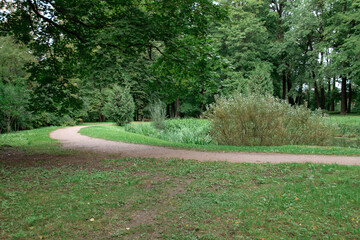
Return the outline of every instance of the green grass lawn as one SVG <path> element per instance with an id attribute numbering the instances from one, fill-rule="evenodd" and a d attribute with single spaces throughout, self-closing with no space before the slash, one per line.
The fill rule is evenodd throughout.
<path id="1" fill-rule="evenodd" d="M 195 149 L 205 151 L 234 151 L 257 152 L 272 152 L 281 153 L 304 154 L 314 154 L 337 155 L 351 155 L 360 156 L 360 148 L 350 148 L 334 146 L 296 146 L 292 145 L 282 146 L 258 146 L 252 147 L 244 146 L 240 147 L 236 146 L 216 145 L 212 144 L 204 145 L 180 143 L 163 140 L 158 138 L 150 137 L 125 131 L 122 127 L 116 126 L 97 126 L 80 129 L 80 133 L 91 137 L 101 138 L 116 141 L 122 141 L 132 143 L 153 145 L 162 146 L 175 147 L 187 149 Z M 150 124 L 148 123 L 138 123 L 141 124 Z"/>
<path id="2" fill-rule="evenodd" d="M 80 153 L 58 151 L 59 144 L 49 138 L 49 134 L 53 127 L 1 135 L 0 168 L 0 239 L 190 239 L 328 239 L 357 239 L 360 234 L 360 167 L 316 164 L 249 164 L 241 163 L 184 161 L 179 159 L 165 160 L 142 158 L 123 158 L 107 155 L 97 156 L 93 153 Z M 97 126 L 101 130 L 124 131 L 112 126 Z M 123 136 L 136 139 L 145 137 L 124 132 Z"/>
<path id="3" fill-rule="evenodd" d="M 360 167 L 354 166 L 299 164 L 238 164 L 222 162 L 198 162 L 194 161 L 142 159 L 135 158 L 121 159 L 102 159 L 94 169 L 79 166 L 43 167 L 38 165 L 33 167 L 11 166 L 1 163 L 0 178 L 0 239 L 124 239 L 208 239 L 311 239 L 357 239 L 360 234 L 360 199 L 359 195 L 360 183 Z"/>
<path id="4" fill-rule="evenodd" d="M 59 148 L 60 144 L 58 141 L 49 138 L 49 133 L 61 127 L 43 127 L 45 128 L 40 128 L 32 130 L 28 130 L 15 132 L 7 134 L 0 134 L 0 148 L 9 146 L 12 147 L 17 147 L 28 151 L 40 153 L 40 152 L 45 153 L 55 153 L 64 152 Z"/>
<path id="5" fill-rule="evenodd" d="M 337 115 L 329 115 L 330 119 L 330 121 L 337 123 L 350 125 L 355 126 L 360 126 L 360 115 L 356 114 L 346 115 L 335 114 Z"/>

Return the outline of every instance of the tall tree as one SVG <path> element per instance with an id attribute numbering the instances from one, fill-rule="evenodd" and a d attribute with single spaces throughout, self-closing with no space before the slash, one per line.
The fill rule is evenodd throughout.
<path id="1" fill-rule="evenodd" d="M 350 81 L 353 85 L 354 83 L 359 84 L 360 74 L 359 76 L 360 46 L 359 42 L 360 40 L 360 20 L 359 16 L 360 4 L 359 0 L 350 1 L 346 0 L 336 1 L 332 1 L 328 0 L 326 3 L 329 10 L 329 16 L 328 23 L 325 29 L 326 38 L 328 45 L 331 50 L 329 57 L 331 60 L 331 69 L 334 75 L 338 76 L 341 80 L 341 114 L 346 114 L 348 108 L 351 104 L 352 88 L 346 87 L 350 85 Z M 351 93 L 347 94 L 348 88 Z M 346 103 L 350 100 L 350 104 Z"/>
<path id="2" fill-rule="evenodd" d="M 270 74 L 272 71 L 272 65 L 270 62 L 270 58 L 268 49 L 270 41 L 268 31 L 265 25 L 266 23 L 265 18 L 268 18 L 267 14 L 269 13 L 266 1 L 235 1 L 228 0 L 219 2 L 225 7 L 229 8 L 229 19 L 215 27 L 212 36 L 214 40 L 214 45 L 220 55 L 228 61 L 229 70 L 222 76 L 223 80 L 221 86 L 223 93 L 230 93 L 235 90 L 242 91 L 246 91 L 252 78 L 259 66 L 263 66 L 262 71 L 266 70 Z"/>

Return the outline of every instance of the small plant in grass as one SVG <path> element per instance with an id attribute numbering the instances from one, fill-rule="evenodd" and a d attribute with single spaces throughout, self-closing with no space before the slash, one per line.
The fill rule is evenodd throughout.
<path id="1" fill-rule="evenodd" d="M 104 107 L 105 116 L 116 122 L 118 126 L 123 126 L 128 123 L 133 119 L 134 114 L 135 106 L 133 98 L 130 93 L 130 89 L 126 87 L 122 87 L 115 85 L 108 93 L 107 101 Z"/>
<path id="2" fill-rule="evenodd" d="M 236 94 L 226 98 L 218 98 L 214 104 L 210 105 L 205 115 L 210 119 L 212 128 L 211 133 L 214 140 L 221 144 L 243 146 L 265 146 L 288 145 L 325 145 L 331 140 L 334 132 L 332 125 L 322 117 L 321 113 L 312 112 L 304 106 L 292 107 L 287 103 L 269 95 L 251 94 L 247 96 L 240 94 Z"/>
<path id="3" fill-rule="evenodd" d="M 166 128 L 166 125 L 164 121 L 166 120 L 166 112 L 164 106 L 164 104 L 159 100 L 158 100 L 151 105 L 150 110 L 151 118 L 153 126 L 157 129 L 162 130 Z"/>

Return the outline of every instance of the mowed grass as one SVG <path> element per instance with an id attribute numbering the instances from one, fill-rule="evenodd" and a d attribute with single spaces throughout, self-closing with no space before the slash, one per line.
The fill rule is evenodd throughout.
<path id="1" fill-rule="evenodd" d="M 128 158 L 122 159 L 104 159 L 93 169 L 79 166 L 47 167 L 8 166 L 1 162 L 0 179 L 0 238 L 7 239 L 178 239 L 324 239 L 357 239 L 360 235 L 360 168 L 356 166 L 301 164 L 238 164 L 223 162 L 206 162 Z"/>
<path id="2" fill-rule="evenodd" d="M 61 127 L 43 127 L 45 128 L 40 128 L 32 130 L 29 130 L 14 132 L 7 134 L 0 134 L 0 149 L 3 147 L 16 147 L 25 150 L 33 152 L 42 153 L 58 153 L 63 151 L 59 148 L 60 144 L 58 141 L 54 140 L 49 137 L 49 133 Z"/>
<path id="3" fill-rule="evenodd" d="M 337 145 L 354 147 L 356 148 L 360 148 L 360 115 L 330 115 L 330 116 L 329 120 L 335 124 L 337 125 L 337 133 L 333 143 Z"/>
<path id="4" fill-rule="evenodd" d="M 334 146 L 298 146 L 294 145 L 278 146 L 257 146 L 253 147 L 245 146 L 234 146 L 210 144 L 199 144 L 189 143 L 173 142 L 155 137 L 151 137 L 140 134 L 125 131 L 123 127 L 115 126 L 97 126 L 93 127 L 88 127 L 80 130 L 81 134 L 97 138 L 102 138 L 107 140 L 128 142 L 129 143 L 144 144 L 188 149 L 192 149 L 204 151 L 228 151 L 251 152 L 267 152 L 280 153 L 303 154 L 312 154 L 335 155 L 339 155 L 360 156 L 360 148 L 353 148 Z M 151 123 L 134 123 L 139 125 L 143 124 L 148 125 Z"/>
<path id="5" fill-rule="evenodd" d="M 112 156 L 94 157 L 94 154 L 80 154 L 86 161 L 77 161 L 79 156 L 68 151 L 66 156 L 57 154 L 58 143 L 51 140 L 48 135 L 54 128 L 45 128 L 1 136 L 1 144 L 4 148 L 0 152 L 0 239 L 183 239 L 329 239 L 357 239 L 360 234 L 360 166 L 350 166 L 311 164 L 242 164 L 222 162 L 201 162 L 175 159 L 167 160 L 140 158 L 123 158 Z M 19 148 L 32 152 L 31 156 L 19 153 Z M 52 155 L 37 154 L 39 150 L 52 152 Z"/>
<path id="6" fill-rule="evenodd" d="M 336 115 L 329 115 L 330 119 L 330 121 L 341 124 L 343 124 L 355 126 L 360 126 L 360 115 L 358 114 L 342 115 L 338 114 Z"/>

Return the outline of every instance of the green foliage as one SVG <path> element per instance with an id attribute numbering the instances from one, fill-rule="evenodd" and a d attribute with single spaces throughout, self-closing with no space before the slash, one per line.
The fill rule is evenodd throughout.
<path id="1" fill-rule="evenodd" d="M 150 93 L 161 85 L 163 79 L 175 80 L 165 83 L 165 88 L 169 93 L 169 86 L 182 85 L 187 90 L 195 86 L 197 80 L 201 79 L 201 89 L 207 89 L 209 76 L 214 74 L 213 65 L 218 63 L 212 55 L 207 41 L 208 28 L 210 24 L 224 18 L 226 12 L 211 0 L 196 1 L 181 0 L 174 2 L 163 0 L 140 1 L 136 0 L 120 1 L 94 1 L 80 0 L 75 3 L 71 0 L 55 1 L 50 3 L 46 1 L 28 1 L 16 0 L 12 2 L 2 2 L 1 9 L 11 9 L 11 11 L 0 11 L 0 32 L 13 35 L 19 41 L 26 43 L 37 58 L 31 69 L 33 80 L 39 84 L 36 89 L 36 96 L 37 104 L 46 108 L 52 108 L 64 110 L 66 106 L 71 106 L 79 99 L 71 80 L 76 79 L 87 82 L 97 82 L 86 86 L 92 88 L 104 89 L 116 82 L 130 87 L 136 106 L 137 114 L 143 115 L 142 110 L 148 103 Z M 99 102 L 88 101 L 91 109 L 96 109 Z M 42 96 L 48 96 L 52 102 Z M 149 87 L 153 82 L 155 87 Z M 64 99 L 65 103 L 60 102 Z M 174 91 L 178 90 L 177 86 Z"/>
<path id="2" fill-rule="evenodd" d="M 164 104 L 159 100 L 157 101 L 155 101 L 150 107 L 150 114 L 152 122 L 153 125 L 156 129 L 161 130 L 165 129 L 166 126 L 164 121 L 166 120 L 166 112 Z"/>
<path id="3" fill-rule="evenodd" d="M 121 87 L 117 85 L 113 85 L 115 86 L 108 92 L 107 100 L 104 107 L 104 111 L 106 116 L 110 119 L 114 121 L 120 126 L 122 126 L 132 121 L 134 114 L 135 106 L 134 101 L 130 93 L 130 89 L 126 87 Z"/>
<path id="4" fill-rule="evenodd" d="M 87 136 L 98 138 L 102 138 L 107 140 L 149 145 L 173 147 L 188 149 L 194 149 L 204 151 L 219 151 L 258 152 L 279 153 L 300 154 L 310 154 L 333 155 L 337 155 L 360 156 L 360 148 L 355 148 L 332 146 L 300 146 L 296 145 L 276 146 L 242 146 L 216 145 L 212 140 L 210 144 L 205 145 L 193 144 L 187 144 L 183 143 L 166 141 L 158 138 L 146 136 L 144 135 L 125 131 L 123 127 L 113 126 L 99 126 L 95 127 L 89 127 L 81 129 L 80 133 Z M 142 122 L 144 123 L 131 123 L 129 127 L 141 128 L 140 132 L 155 132 L 156 135 L 157 130 L 151 126 L 149 122 Z M 209 122 L 202 120 L 196 120 L 199 121 L 204 121 L 209 127 Z M 136 124 L 136 126 L 132 125 Z"/>
<path id="5" fill-rule="evenodd" d="M 4 84 L 0 81 L 0 133 L 5 131 L 8 133 L 13 130 L 18 131 L 16 130 L 25 129 L 31 127 L 32 117 L 32 113 L 28 110 L 29 104 L 29 92 L 24 85 L 18 84 L 15 85 L 11 84 Z"/>
<path id="6" fill-rule="evenodd" d="M 55 113 L 49 112 L 40 112 L 33 116 L 33 126 L 36 128 L 50 126 L 73 126 L 78 122 L 68 115 L 59 115 Z"/>
<path id="7" fill-rule="evenodd" d="M 180 119 L 170 120 L 166 121 L 166 130 L 165 132 L 168 136 L 168 140 L 176 142 L 189 143 L 204 145 L 208 144 L 213 143 L 212 139 L 209 134 L 210 130 L 210 126 L 209 122 L 205 120 L 192 119 Z"/>
<path id="8" fill-rule="evenodd" d="M 218 98 L 215 104 L 210 105 L 206 115 L 211 122 L 211 134 L 215 141 L 221 144 L 243 146 L 262 146 L 285 145 L 325 145 L 332 137 L 333 132 L 332 127 L 319 113 L 313 113 L 304 106 L 295 108 L 280 100 L 269 95 L 264 96 L 256 94 L 251 94 L 246 97 L 241 94 L 236 94 L 226 98 Z"/>
<path id="9" fill-rule="evenodd" d="M 0 37 L 0 57 L 1 61 L 0 68 L 0 82 L 7 83 L 16 83 L 20 81 L 26 80 L 28 78 L 28 74 L 26 71 L 25 66 L 33 62 L 34 58 L 29 52 L 27 48 L 19 44 L 16 44 L 12 37 L 6 36 L 8 37 Z"/>
<path id="10" fill-rule="evenodd" d="M 195 119 L 176 119 L 172 120 L 166 120 L 164 123 L 164 129 L 159 130 L 149 124 L 145 123 L 132 123 L 125 126 L 125 130 L 131 132 L 157 138 L 164 140 L 171 141 L 169 142 L 185 143 L 202 145 L 211 143 L 212 140 L 209 134 L 210 126 L 208 121 L 202 121 Z"/>
<path id="11" fill-rule="evenodd" d="M 360 117 L 359 115 L 347 116 L 335 116 L 335 115 L 330 117 L 331 122 L 335 123 L 338 127 L 338 129 L 337 133 L 345 135 L 359 136 L 360 138 Z"/>
<path id="12" fill-rule="evenodd" d="M 222 74 L 223 81 L 221 85 L 223 94 L 227 95 L 235 91 L 247 93 L 250 82 L 259 80 L 263 78 L 267 79 L 272 70 L 268 68 L 271 64 L 268 62 L 271 60 L 269 48 L 270 48 L 270 29 L 266 27 L 267 22 L 265 21 L 269 12 L 267 1 L 233 1 L 226 0 L 218 2 L 229 9 L 229 18 L 214 27 L 212 32 L 213 44 L 218 54 L 228 61 L 228 70 Z"/>
<path id="13" fill-rule="evenodd" d="M 272 70 L 269 64 L 262 63 L 262 64 L 256 66 L 254 70 L 251 73 L 249 77 L 249 92 L 261 95 L 273 95 L 274 91 L 273 82 L 272 83 L 271 72 Z"/>
<path id="14" fill-rule="evenodd" d="M 360 148 L 360 116 L 356 115 L 345 116 L 339 115 L 335 115 L 330 117 L 330 121 L 337 125 L 336 137 L 334 139 L 334 145 L 342 146 L 347 147 Z"/>

